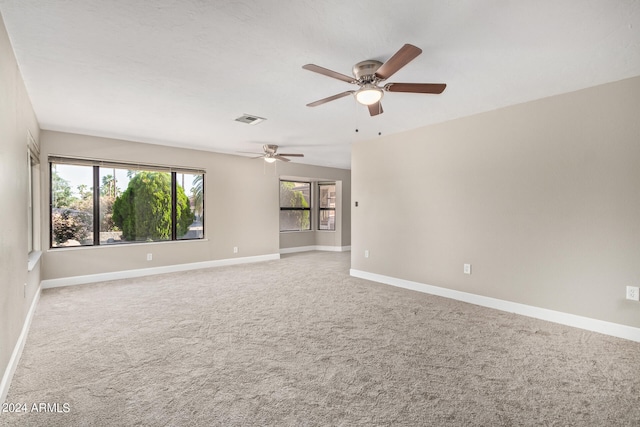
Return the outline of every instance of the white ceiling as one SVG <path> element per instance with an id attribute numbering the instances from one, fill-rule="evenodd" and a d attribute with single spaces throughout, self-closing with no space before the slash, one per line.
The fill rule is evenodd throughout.
<path id="1" fill-rule="evenodd" d="M 640 0 L 365 0 L 153 0 L 0 0 L 0 9 L 41 128 L 231 153 L 260 150 L 263 143 L 279 144 L 282 152 L 305 153 L 305 158 L 292 161 L 350 169 L 350 145 L 358 139 L 368 139 L 518 103 L 640 75 Z M 349 75 L 354 64 L 364 59 L 386 60 L 406 42 L 422 48 L 423 53 L 387 81 L 392 82 L 428 82 L 449 84 L 442 95 L 387 93 L 383 100 L 384 114 L 373 117 L 350 96 L 311 109 L 305 104 L 356 87 L 300 68 L 309 62 Z M 233 120 L 245 113 L 265 117 L 267 121 L 251 126 Z"/>

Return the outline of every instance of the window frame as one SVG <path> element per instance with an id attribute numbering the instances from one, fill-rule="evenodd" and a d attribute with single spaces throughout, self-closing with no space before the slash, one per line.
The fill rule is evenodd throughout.
<path id="1" fill-rule="evenodd" d="M 39 182 L 40 174 L 40 147 L 29 130 L 27 130 L 27 183 L 28 189 L 27 212 L 27 252 L 30 257 L 41 250 L 41 246 L 39 236 L 40 226 L 39 228 L 40 211 L 38 199 L 40 192 Z"/>
<path id="2" fill-rule="evenodd" d="M 36 250 L 36 246 L 35 225 L 36 221 L 35 214 L 35 195 L 34 180 L 35 168 L 37 164 L 31 151 L 32 150 L 27 150 L 27 163 L 28 169 L 27 171 L 28 179 L 27 183 L 28 187 L 27 214 L 27 238 L 28 242 L 27 247 L 27 253 L 29 254 Z"/>
<path id="3" fill-rule="evenodd" d="M 279 179 L 278 183 L 279 189 L 279 212 L 286 211 L 305 211 L 309 212 L 309 229 L 289 229 L 285 230 L 279 229 L 280 233 L 299 232 L 306 232 L 313 231 L 313 198 L 313 186 L 311 181 L 298 180 L 284 179 Z M 280 198 L 280 192 L 281 186 L 283 182 L 287 182 L 301 184 L 307 184 L 309 189 L 309 207 L 294 207 L 282 206 L 282 201 Z M 279 228 L 282 226 L 279 224 Z"/>
<path id="4" fill-rule="evenodd" d="M 337 191 L 336 182 L 317 182 L 318 194 L 318 210 L 317 231 L 336 231 L 336 211 Z M 321 199 L 321 186 L 334 186 L 334 207 L 323 207 Z M 321 224 L 322 214 L 325 211 L 332 211 L 334 220 L 332 224 L 333 228 L 321 228 Z"/>
<path id="5" fill-rule="evenodd" d="M 205 239 L 205 220 L 204 216 L 206 171 L 204 169 L 136 163 L 65 157 L 50 155 L 48 160 L 49 166 L 49 249 L 64 249 L 100 246 L 114 246 L 147 243 L 156 243 L 201 240 Z M 100 169 L 113 169 L 111 168 L 151 172 L 158 172 L 169 173 L 170 177 L 171 217 L 171 223 L 170 238 L 165 240 L 141 241 L 124 241 L 116 243 L 105 243 L 101 244 L 100 239 L 101 228 L 100 205 L 101 190 L 100 177 Z M 93 221 L 92 228 L 93 236 L 92 243 L 78 246 L 54 246 L 53 207 L 53 176 L 54 164 L 92 167 L 92 207 Z M 177 236 L 177 174 L 202 175 L 202 202 L 200 220 L 202 224 L 202 232 L 200 236 L 187 238 L 183 236 Z"/>

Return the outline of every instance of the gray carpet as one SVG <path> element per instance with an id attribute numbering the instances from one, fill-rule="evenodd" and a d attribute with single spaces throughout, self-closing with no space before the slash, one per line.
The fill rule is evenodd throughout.
<path id="1" fill-rule="evenodd" d="M 0 425 L 19 426 L 140 426 L 351 426 L 355 425 L 508 426 L 636 426 L 640 425 L 640 344 L 581 330 L 349 277 L 349 253 L 311 253 L 285 255 L 281 260 L 48 290 L 43 292 L 7 401 L 13 403 L 58 403 L 60 412 L 34 412 L 0 415 Z"/>

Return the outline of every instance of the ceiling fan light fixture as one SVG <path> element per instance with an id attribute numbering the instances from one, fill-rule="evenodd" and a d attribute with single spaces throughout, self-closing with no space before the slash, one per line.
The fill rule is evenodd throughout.
<path id="1" fill-rule="evenodd" d="M 355 92 L 355 96 L 357 101 L 361 104 L 366 106 L 375 104 L 379 102 L 383 96 L 383 91 L 379 88 L 372 84 L 365 84 L 362 88 Z"/>
<path id="2" fill-rule="evenodd" d="M 264 157 L 265 162 L 269 163 L 273 163 L 276 162 L 276 158 L 272 157 Z"/>

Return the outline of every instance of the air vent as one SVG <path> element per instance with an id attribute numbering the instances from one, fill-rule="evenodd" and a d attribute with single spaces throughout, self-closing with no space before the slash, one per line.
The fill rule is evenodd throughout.
<path id="1" fill-rule="evenodd" d="M 260 117 L 253 115 L 244 114 L 244 115 L 235 119 L 235 121 L 236 121 L 247 124 L 254 125 L 266 120 L 265 118 Z"/>

